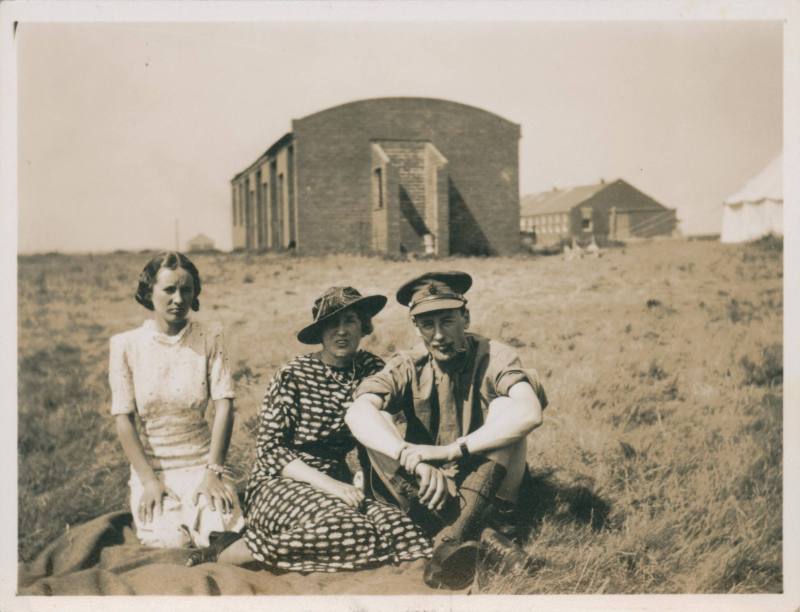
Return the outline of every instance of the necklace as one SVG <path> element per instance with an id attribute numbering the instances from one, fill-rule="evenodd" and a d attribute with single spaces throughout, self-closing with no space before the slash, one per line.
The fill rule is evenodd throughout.
<path id="1" fill-rule="evenodd" d="M 322 359 L 320 354 L 317 354 L 317 357 L 324 366 L 328 377 L 345 386 L 352 392 L 354 389 L 356 378 L 356 371 L 355 358 L 352 359 L 349 372 L 345 372 L 344 369 L 335 368 L 327 363 Z M 349 379 L 344 377 L 349 375 Z"/>

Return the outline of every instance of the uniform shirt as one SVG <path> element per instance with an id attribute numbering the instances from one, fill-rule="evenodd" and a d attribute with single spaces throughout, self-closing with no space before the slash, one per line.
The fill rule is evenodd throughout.
<path id="1" fill-rule="evenodd" d="M 179 333 L 173 336 L 160 332 L 153 320 L 147 320 L 141 327 L 113 336 L 110 342 L 109 380 L 112 394 L 111 414 L 116 415 L 137 412 L 142 425 L 141 440 L 150 465 L 157 470 L 203 465 L 207 462 L 210 445 L 210 431 L 204 414 L 209 400 L 235 398 L 221 327 L 204 325 L 190 320 Z"/>
<path id="2" fill-rule="evenodd" d="M 403 413 L 406 423 L 405 440 L 412 443 L 445 445 L 477 429 L 484 423 L 490 401 L 501 396 L 507 396 L 510 388 L 518 382 L 528 382 L 535 392 L 543 409 L 548 405 L 546 395 L 535 370 L 523 368 L 515 351 L 506 345 L 475 334 L 466 334 L 467 349 L 453 365 L 443 370 L 422 344 L 407 352 L 402 352 L 389 360 L 382 371 L 365 379 L 354 392 L 354 399 L 369 392 L 384 399 L 383 409 L 391 414 Z"/>

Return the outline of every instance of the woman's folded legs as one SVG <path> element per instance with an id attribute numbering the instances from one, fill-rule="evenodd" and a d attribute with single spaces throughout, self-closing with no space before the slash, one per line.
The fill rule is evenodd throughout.
<path id="1" fill-rule="evenodd" d="M 318 490 L 305 483 L 282 478 L 273 481 L 267 486 L 251 495 L 245 539 L 253 557 L 271 567 L 293 571 L 336 571 L 344 569 L 355 569 L 392 561 L 403 561 L 428 556 L 430 552 L 429 542 L 418 528 L 399 510 L 367 500 L 362 511 L 351 507 L 341 500 Z"/>

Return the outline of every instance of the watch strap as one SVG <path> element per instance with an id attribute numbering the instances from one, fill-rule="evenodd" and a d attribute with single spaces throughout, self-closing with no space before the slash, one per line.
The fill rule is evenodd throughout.
<path id="1" fill-rule="evenodd" d="M 461 452 L 462 458 L 468 458 L 471 454 L 468 447 L 466 437 L 461 437 L 456 440 L 458 445 Z"/>

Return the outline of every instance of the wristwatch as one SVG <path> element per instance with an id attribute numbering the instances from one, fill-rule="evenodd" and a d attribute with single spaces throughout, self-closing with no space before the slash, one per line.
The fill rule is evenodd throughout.
<path id="1" fill-rule="evenodd" d="M 467 445 L 467 440 L 465 435 L 456 439 L 458 445 L 461 452 L 462 458 L 467 458 L 471 455 Z"/>

